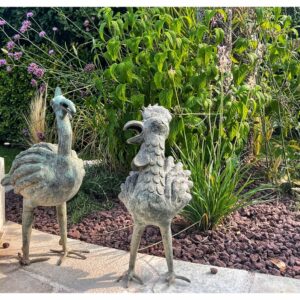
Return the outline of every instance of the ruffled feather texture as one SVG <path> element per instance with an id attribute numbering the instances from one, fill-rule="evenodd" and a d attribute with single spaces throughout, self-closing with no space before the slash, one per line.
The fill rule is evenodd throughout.
<path id="1" fill-rule="evenodd" d="M 50 143 L 39 143 L 24 151 L 17 155 L 13 163 L 10 171 L 3 179 L 1 183 L 3 185 L 11 184 L 14 188 L 14 192 L 23 196 L 26 201 L 31 201 L 32 206 L 52 206 L 60 204 L 71 199 L 78 191 L 85 173 L 82 159 L 78 159 L 76 152 L 72 150 L 71 155 L 67 156 L 57 154 L 58 146 Z"/>

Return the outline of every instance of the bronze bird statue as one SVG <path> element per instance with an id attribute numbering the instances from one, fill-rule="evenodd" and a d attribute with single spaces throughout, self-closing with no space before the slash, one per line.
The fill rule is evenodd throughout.
<path id="1" fill-rule="evenodd" d="M 56 206 L 57 215 L 61 236 L 59 244 L 62 245 L 62 250 L 52 250 L 50 251 L 62 254 L 57 264 L 60 265 L 69 254 L 73 254 L 85 259 L 81 252 L 87 253 L 89 251 L 72 251 L 67 248 L 67 215 L 66 202 L 72 198 L 78 191 L 81 185 L 85 172 L 83 162 L 71 148 L 72 142 L 72 129 L 70 119 L 76 112 L 75 104 L 63 96 L 60 88 L 56 88 L 55 95 L 51 102 L 52 107 L 56 117 L 56 122 L 58 133 L 58 145 L 42 142 L 35 145 L 17 155 L 8 174 L 3 179 L 1 185 L 13 185 L 14 192 L 23 196 L 22 231 L 22 256 L 19 252 L 19 261 L 21 265 L 29 265 L 30 263 L 47 260 L 48 258 L 29 259 L 29 250 L 32 226 L 34 218 L 34 208 L 38 206 Z"/>
<path id="2" fill-rule="evenodd" d="M 173 157 L 165 157 L 165 142 L 169 134 L 169 125 L 172 118 L 168 110 L 161 106 L 156 105 L 152 106 L 150 105 L 142 110 L 143 121 L 130 121 L 125 124 L 124 130 L 131 129 L 139 133 L 126 141 L 130 144 L 141 144 L 140 150 L 134 158 L 131 165 L 133 170 L 126 179 L 125 183 L 121 185 L 121 190 L 119 197 L 133 217 L 134 223 L 134 227 L 131 242 L 129 268 L 127 272 L 117 280 L 125 280 L 127 288 L 130 281 L 134 280 L 143 285 L 143 281 L 135 274 L 135 263 L 142 233 L 147 225 L 154 225 L 159 227 L 161 234 L 168 268 L 167 281 L 169 285 L 177 279 L 181 279 L 190 282 L 188 278 L 176 275 L 174 271 L 173 262 L 171 223 L 173 218 L 192 198 L 190 190 L 194 184 L 189 179 L 190 171 L 183 169 L 182 163 L 175 164 Z"/>

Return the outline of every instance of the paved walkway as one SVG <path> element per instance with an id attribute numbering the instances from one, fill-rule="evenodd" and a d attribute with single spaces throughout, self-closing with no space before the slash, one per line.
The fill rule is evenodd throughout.
<path id="1" fill-rule="evenodd" d="M 0 243 L 10 242 L 10 247 L 6 249 L 0 248 L 0 292 L 124 292 L 141 292 L 145 293 L 160 292 L 194 292 L 198 293 L 205 292 L 215 293 L 250 292 L 300 292 L 300 280 L 262 274 L 227 268 L 218 268 L 218 273 L 214 275 L 210 273 L 210 266 L 203 265 L 175 260 L 175 269 L 178 273 L 191 279 L 191 284 L 176 280 L 176 284 L 168 288 L 164 280 L 164 275 L 167 270 L 165 259 L 148 255 L 139 254 L 137 264 L 137 272 L 146 283 L 142 286 L 134 283 L 127 289 L 123 288 L 123 283 L 117 283 L 116 279 L 127 269 L 129 256 L 127 252 L 86 243 L 76 240 L 69 239 L 69 247 L 75 249 L 86 249 L 91 250 L 86 260 L 68 258 L 60 267 L 56 265 L 58 256 L 50 254 L 51 260 L 44 262 L 36 263 L 26 267 L 20 267 L 14 256 L 21 250 L 21 226 L 11 222 L 6 222 L 5 232 Z M 46 255 L 50 248 L 59 249 L 58 242 L 60 237 L 34 230 L 32 232 L 31 257 Z"/>

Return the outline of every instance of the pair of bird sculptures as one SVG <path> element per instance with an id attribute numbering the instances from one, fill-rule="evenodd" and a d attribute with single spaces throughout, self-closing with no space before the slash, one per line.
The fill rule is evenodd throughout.
<path id="1" fill-rule="evenodd" d="M 146 225 L 154 225 L 160 228 L 168 269 L 166 280 L 170 286 L 177 278 L 189 282 L 188 278 L 176 275 L 174 271 L 173 260 L 171 222 L 173 218 L 192 198 L 190 190 L 194 184 L 189 179 L 191 172 L 183 169 L 181 162 L 175 164 L 173 157 L 165 157 L 165 142 L 169 134 L 169 125 L 172 117 L 168 110 L 161 106 L 155 105 L 150 105 L 142 110 L 143 121 L 130 121 L 125 124 L 124 130 L 133 130 L 138 134 L 126 141 L 130 144 L 142 144 L 132 163 L 132 170 L 126 180 L 121 186 L 119 197 L 133 217 L 134 225 L 130 249 L 129 269 L 117 281 L 124 280 L 127 288 L 131 280 L 143 284 L 142 280 L 135 272 L 135 264 L 141 237 Z M 59 265 L 64 261 L 66 257 L 72 254 L 83 259 L 87 258 L 83 254 L 89 251 L 71 250 L 67 248 L 67 217 L 66 202 L 71 199 L 79 190 L 85 173 L 83 162 L 71 148 L 72 142 L 72 129 L 70 119 L 76 112 L 75 104 L 63 96 L 60 88 L 56 88 L 55 95 L 50 103 L 56 116 L 56 122 L 58 133 L 58 145 L 43 142 L 36 144 L 17 155 L 8 174 L 2 180 L 2 185 L 12 185 L 16 194 L 23 195 L 22 232 L 22 254 L 18 254 L 19 263 L 25 266 L 31 263 L 45 261 L 46 257 L 34 259 L 29 259 L 29 250 L 34 208 L 38 206 L 56 206 L 57 214 L 61 237 L 59 243 L 63 250 L 50 250 L 61 255 L 57 263 Z"/>

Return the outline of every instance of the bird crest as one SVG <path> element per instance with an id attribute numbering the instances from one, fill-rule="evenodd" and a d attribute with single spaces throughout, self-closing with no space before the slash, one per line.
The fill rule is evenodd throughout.
<path id="1" fill-rule="evenodd" d="M 169 124 L 172 119 L 172 117 L 169 111 L 165 108 L 156 104 L 152 106 L 151 104 L 146 107 L 143 107 L 142 112 L 143 120 L 146 121 L 147 119 L 154 118 L 161 118 L 167 121 Z"/>
<path id="2" fill-rule="evenodd" d="M 55 92 L 55 97 L 63 95 L 62 94 L 62 92 L 60 87 L 56 87 Z"/>

